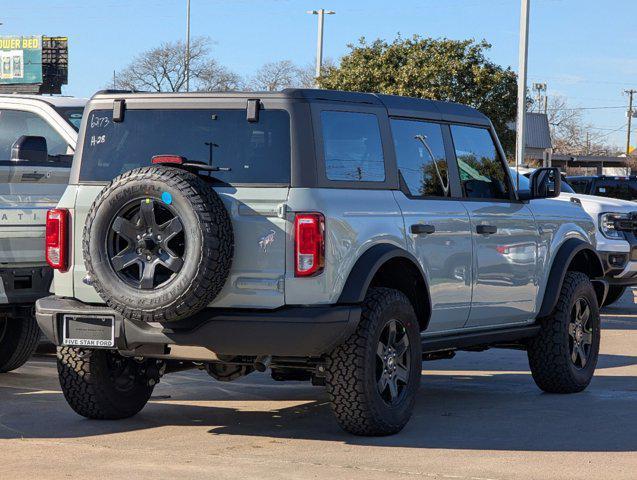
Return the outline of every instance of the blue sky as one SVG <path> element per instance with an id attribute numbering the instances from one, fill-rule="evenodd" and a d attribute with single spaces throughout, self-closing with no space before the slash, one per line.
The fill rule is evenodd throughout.
<path id="1" fill-rule="evenodd" d="M 192 0 L 192 35 L 208 35 L 214 42 L 213 55 L 224 65 L 242 75 L 250 75 L 264 62 L 287 59 L 303 65 L 312 62 L 315 54 L 316 17 L 305 14 L 307 9 L 326 8 L 335 10 L 337 14 L 326 18 L 325 55 L 336 59 L 347 52 L 346 45 L 361 37 L 393 39 L 399 31 L 404 37 L 415 33 L 435 37 L 487 39 L 494 46 L 489 55 L 495 62 L 517 69 L 519 0 L 275 0 Z M 549 94 L 566 95 L 573 107 L 583 107 L 586 119 L 613 144 L 624 145 L 627 97 L 621 92 L 628 88 L 637 88 L 637 0 L 531 0 L 531 29 L 529 59 L 529 83 L 540 81 L 548 82 Z M 23 0 L 16 2 L 2 1 L 0 34 L 39 34 L 68 36 L 70 40 L 70 79 L 65 94 L 87 96 L 108 83 L 113 71 L 127 64 L 133 56 L 164 41 L 182 38 L 185 34 L 185 0 Z"/>

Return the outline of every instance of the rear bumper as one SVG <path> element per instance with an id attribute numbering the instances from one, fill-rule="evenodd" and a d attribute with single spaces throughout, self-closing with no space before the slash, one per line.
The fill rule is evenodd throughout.
<path id="1" fill-rule="evenodd" d="M 148 350 L 148 347 L 157 347 L 156 352 L 172 345 L 204 347 L 219 355 L 224 355 L 314 357 L 327 353 L 346 339 L 355 329 L 360 318 L 360 306 L 336 305 L 316 307 L 290 306 L 272 310 L 227 310 L 207 309 L 183 321 L 169 324 L 152 324 L 124 319 L 108 307 L 85 304 L 74 299 L 49 296 L 36 301 L 36 317 L 40 327 L 49 339 L 57 345 L 61 344 L 61 322 L 64 314 L 99 316 L 110 315 L 115 317 L 115 343 L 118 350 L 129 352 Z"/>
<path id="2" fill-rule="evenodd" d="M 53 276 L 53 272 L 51 268 L 47 266 L 35 266 L 37 267 L 17 268 L 6 268 L 0 269 L 0 304 L 32 304 L 38 299 L 49 295 L 49 290 Z"/>

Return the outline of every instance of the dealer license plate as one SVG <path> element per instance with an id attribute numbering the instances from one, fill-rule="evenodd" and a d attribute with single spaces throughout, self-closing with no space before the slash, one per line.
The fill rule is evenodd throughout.
<path id="1" fill-rule="evenodd" d="M 106 316 L 87 316 L 65 315 L 63 318 L 63 345 L 72 346 L 97 347 L 107 348 L 115 346 L 115 324 L 114 317 Z"/>

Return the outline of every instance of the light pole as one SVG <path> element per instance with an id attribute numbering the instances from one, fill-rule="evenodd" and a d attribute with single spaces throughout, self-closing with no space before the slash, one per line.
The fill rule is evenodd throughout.
<path id="1" fill-rule="evenodd" d="M 516 155 L 516 170 L 523 164 L 525 152 L 526 94 L 527 73 L 528 43 L 529 16 L 530 0 L 521 0 L 520 32 L 519 47 L 519 63 L 517 103 Z M 518 173 L 518 186 L 519 188 L 519 170 Z"/>
<path id="2" fill-rule="evenodd" d="M 332 15 L 337 12 L 330 10 L 320 9 L 318 10 L 307 11 L 308 14 L 318 15 L 318 25 L 317 44 L 316 63 L 316 67 L 315 76 L 317 80 L 320 76 L 322 67 L 323 47 L 323 35 L 324 19 L 324 15 Z M 318 82 L 316 82 L 316 86 L 318 87 Z"/>
<path id="3" fill-rule="evenodd" d="M 186 41 L 185 64 L 185 80 L 186 92 L 189 92 L 190 68 L 190 0 L 187 0 L 187 18 Z"/>

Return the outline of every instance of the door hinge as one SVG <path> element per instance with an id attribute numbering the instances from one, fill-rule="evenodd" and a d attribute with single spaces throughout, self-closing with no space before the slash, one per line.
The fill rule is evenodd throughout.
<path id="1" fill-rule="evenodd" d="M 286 218 L 288 211 L 288 207 L 286 203 L 282 203 L 277 206 L 277 216 L 282 219 Z"/>

